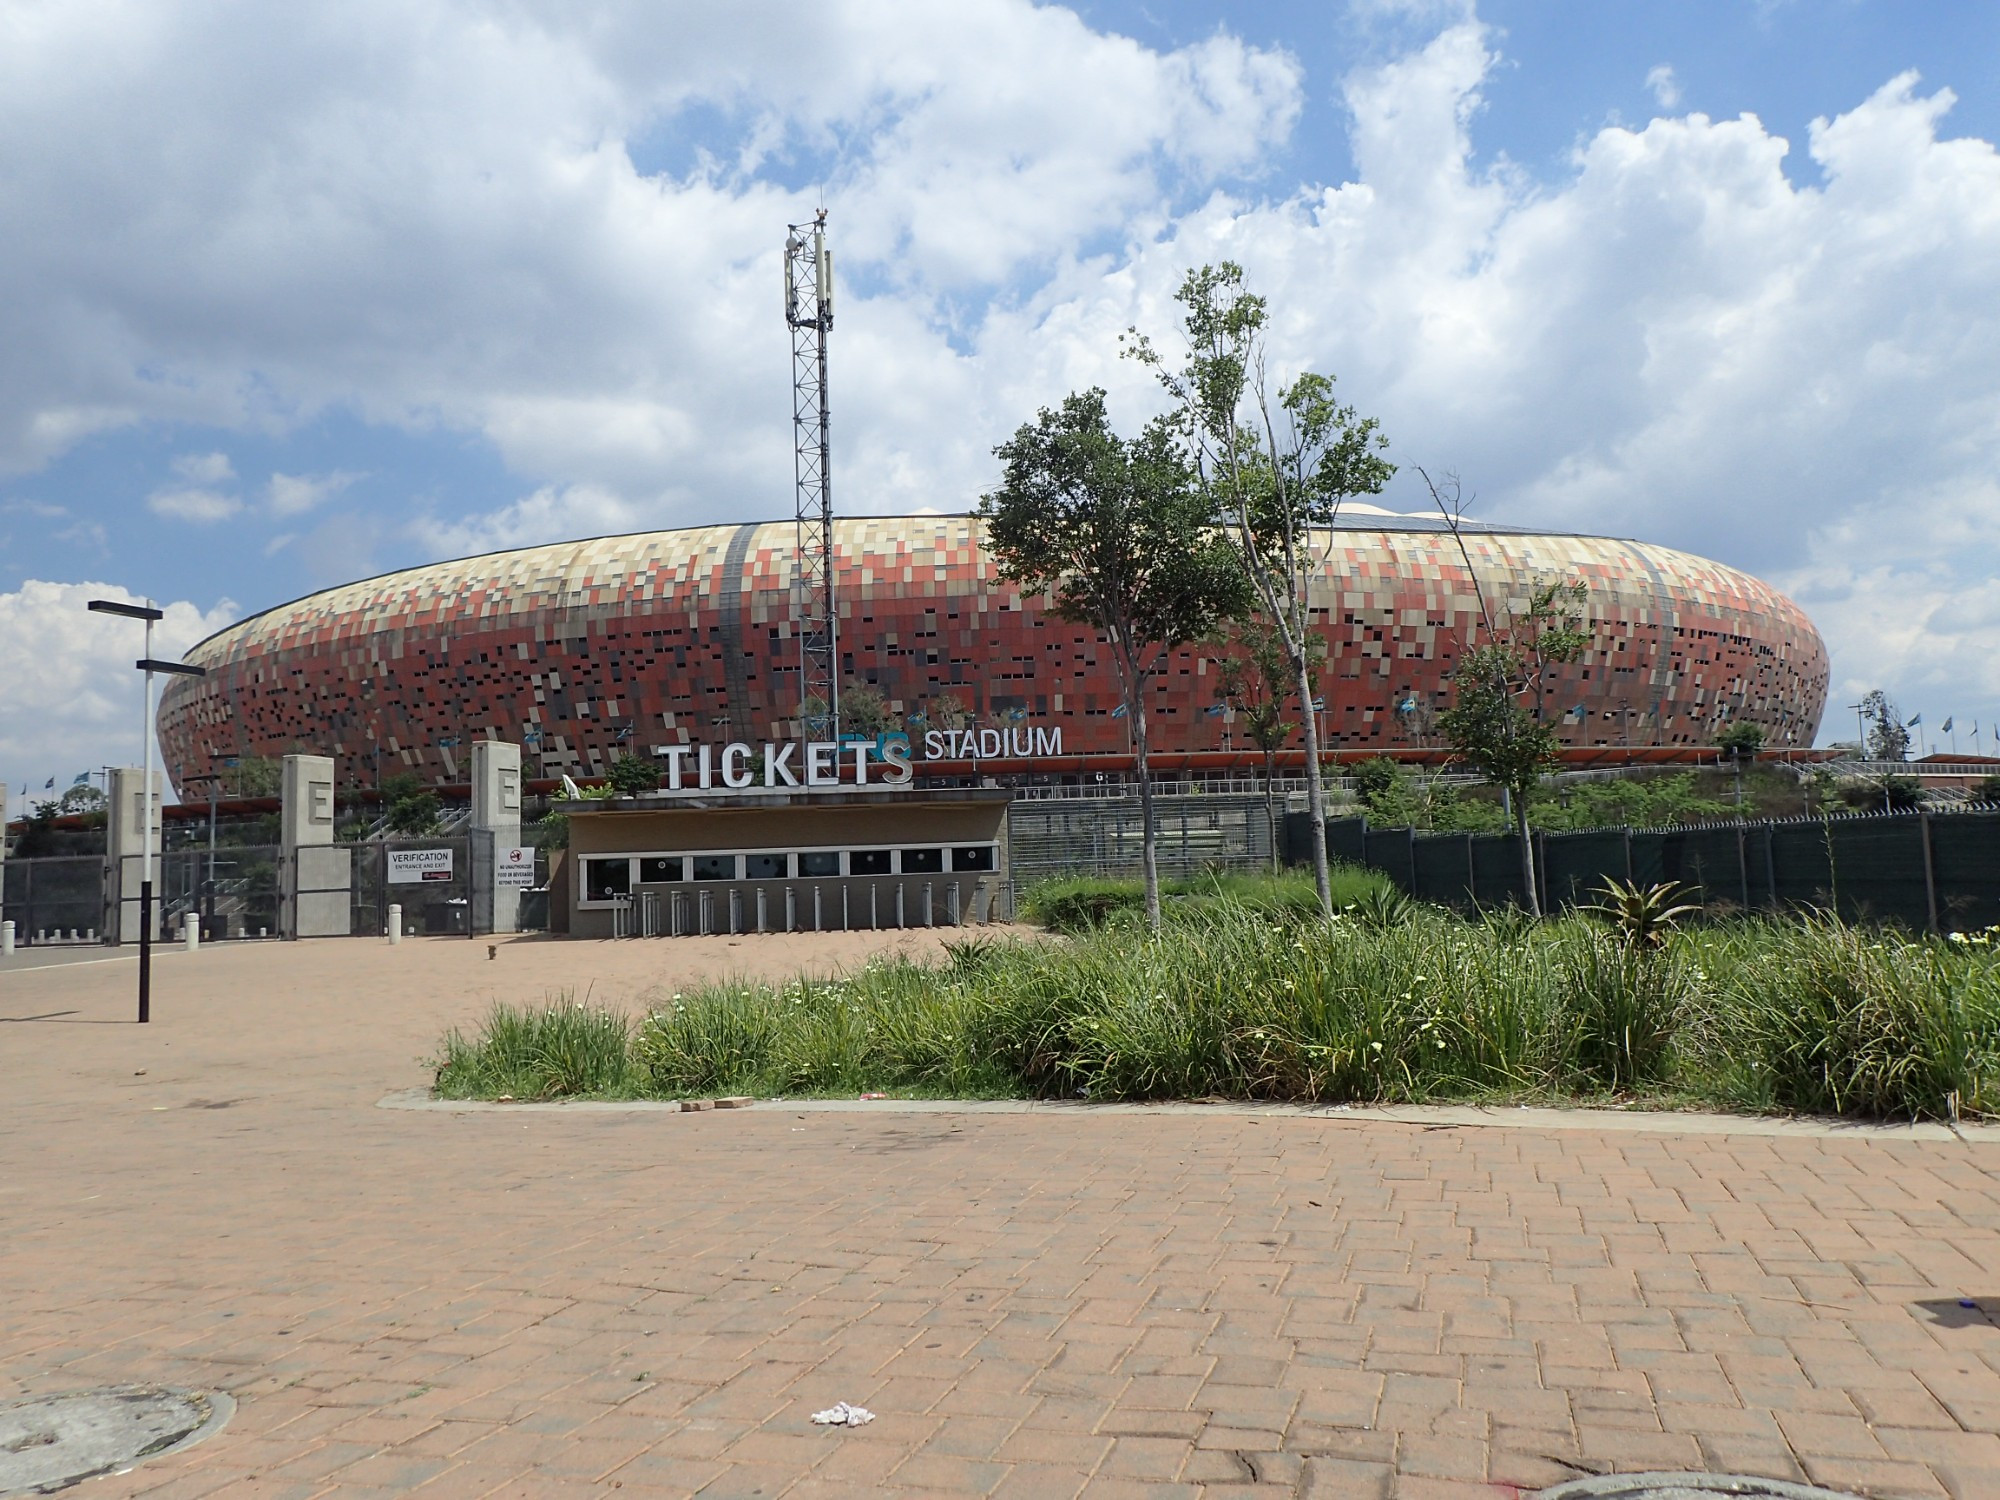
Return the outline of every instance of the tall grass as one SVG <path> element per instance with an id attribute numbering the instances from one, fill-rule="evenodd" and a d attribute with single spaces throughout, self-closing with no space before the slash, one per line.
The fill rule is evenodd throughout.
<path id="1" fill-rule="evenodd" d="M 1743 921 L 1676 931 L 1657 950 L 1634 947 L 1591 919 L 1468 922 L 1434 909 L 1364 901 L 1334 925 L 1294 918 L 1283 900 L 1251 903 L 1224 895 L 1178 904 L 1159 935 L 1116 920 L 1061 941 L 961 943 L 936 967 L 899 959 L 839 977 L 774 985 L 739 981 L 693 990 L 643 1020 L 622 1056 L 563 1070 L 527 1015 L 496 1010 L 481 1038 L 449 1040 L 439 1090 L 540 1096 L 561 1092 L 837 1094 L 876 1090 L 956 1096 L 1395 1101 L 1628 1098 L 1873 1117 L 2000 1113 L 2000 972 L 1992 947 L 1910 939 L 1820 921 Z M 608 1023 L 589 1033 L 607 1049 L 625 1033 Z M 550 1011 L 553 1035 L 585 1023 Z M 571 1089 L 560 1078 L 609 1080 Z"/>
<path id="2" fill-rule="evenodd" d="M 494 1098 L 539 1099 L 583 1095 L 614 1096 L 631 1092 L 635 1083 L 631 1062 L 632 1025 L 625 1015 L 575 1002 L 566 996 L 537 1010 L 496 1003 L 471 1038 L 454 1029 L 443 1038 L 440 1055 L 433 1060 L 437 1093 L 443 1098 Z"/>

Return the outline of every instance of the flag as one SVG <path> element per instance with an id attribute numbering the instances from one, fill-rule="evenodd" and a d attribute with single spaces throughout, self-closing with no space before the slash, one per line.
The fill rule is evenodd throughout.
<path id="1" fill-rule="evenodd" d="M 1126 705 L 1121 704 L 1112 711 L 1111 717 L 1117 718 L 1126 716 L 1128 710 Z"/>
<path id="2" fill-rule="evenodd" d="M 1217 703 L 1206 708 L 1205 713 L 1209 716 L 1215 716 L 1224 713 L 1225 704 Z"/>
<path id="3" fill-rule="evenodd" d="M 52 775 L 45 783 L 45 789 L 53 789 L 56 781 Z"/>
<path id="4" fill-rule="evenodd" d="M 1904 723 L 1906 728 L 1919 726 L 1922 722 L 1922 716 L 1920 712 Z"/>
<path id="5" fill-rule="evenodd" d="M 84 785 L 88 783 L 90 773 L 87 771 L 77 775 L 70 784 L 74 787 Z"/>
<path id="6" fill-rule="evenodd" d="M 1952 732 L 1954 725 L 1953 717 L 1949 715 L 1940 727 L 1941 732 L 1949 733 Z"/>

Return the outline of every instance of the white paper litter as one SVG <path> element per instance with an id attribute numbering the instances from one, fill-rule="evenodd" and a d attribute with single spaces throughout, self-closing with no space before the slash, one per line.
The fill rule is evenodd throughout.
<path id="1" fill-rule="evenodd" d="M 864 1408 L 841 1401 L 831 1408 L 815 1413 L 812 1418 L 813 1424 L 858 1427 L 874 1420 L 875 1414 Z"/>

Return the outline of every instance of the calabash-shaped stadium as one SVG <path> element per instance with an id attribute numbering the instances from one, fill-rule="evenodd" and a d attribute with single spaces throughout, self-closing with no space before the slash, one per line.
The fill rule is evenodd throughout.
<path id="1" fill-rule="evenodd" d="M 199 643 L 186 656 L 209 675 L 173 680 L 158 712 L 161 739 L 176 786 L 235 758 L 305 751 L 334 757 L 341 782 L 366 785 L 405 771 L 441 784 L 463 779 L 470 743 L 489 736 L 521 743 L 542 774 L 598 775 L 622 753 L 659 752 L 674 744 L 782 739 L 799 733 L 798 644 L 794 630 L 795 526 L 786 522 L 668 530 L 539 546 L 412 568 L 326 590 L 247 618 Z M 1615 538 L 1477 527 L 1460 547 L 1436 522 L 1369 511 L 1327 536 L 1311 602 L 1328 650 L 1319 723 L 1332 750 L 1394 750 L 1422 745 L 1435 711 L 1449 705 L 1454 660 L 1477 636 L 1480 588 L 1497 607 L 1520 603 L 1538 581 L 1575 579 L 1587 585 L 1593 649 L 1554 678 L 1543 702 L 1569 746 L 1705 746 L 1725 722 L 1755 722 L 1773 745 L 1810 746 L 1824 709 L 1829 665 L 1820 635 L 1792 601 L 1745 572 L 1665 547 Z M 870 684 L 905 721 L 1059 726 L 1065 757 L 1130 754 L 1118 683 L 1103 640 L 1000 577 L 976 516 L 929 515 L 840 521 L 834 547 L 841 681 Z M 1219 710 L 1216 647 L 1192 646 L 1174 654 L 1148 699 L 1153 745 L 1168 754 L 1246 748 L 1233 714 Z"/>

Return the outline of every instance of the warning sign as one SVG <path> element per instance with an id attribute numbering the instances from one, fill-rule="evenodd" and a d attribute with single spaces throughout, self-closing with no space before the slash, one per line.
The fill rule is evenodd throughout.
<path id="1" fill-rule="evenodd" d="M 495 850 L 495 885 L 497 889 L 529 889 L 535 884 L 535 852 L 532 846 L 522 847 L 500 847 Z"/>
<path id="2" fill-rule="evenodd" d="M 391 884 L 450 882 L 453 877 L 453 850 L 449 848 L 436 849 L 401 849 L 388 851 L 387 882 Z"/>

